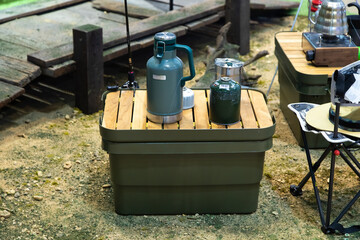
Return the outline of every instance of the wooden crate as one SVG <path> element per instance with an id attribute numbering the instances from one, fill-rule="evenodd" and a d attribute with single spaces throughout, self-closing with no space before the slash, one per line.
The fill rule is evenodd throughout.
<path id="1" fill-rule="evenodd" d="M 241 121 L 231 125 L 220 125 L 209 122 L 209 103 L 208 98 L 209 94 L 209 90 L 194 90 L 195 98 L 195 106 L 191 109 L 183 110 L 183 119 L 177 123 L 169 124 L 162 124 L 154 123 L 146 118 L 146 90 L 140 90 L 135 91 L 124 90 L 121 93 L 120 91 L 109 93 L 106 97 L 102 126 L 105 128 L 116 130 L 131 130 L 177 129 L 181 130 L 188 129 L 233 129 L 256 128 L 266 128 L 272 126 L 273 122 L 268 110 L 262 93 L 255 91 L 242 90 L 241 95 L 241 105 L 240 109 Z"/>

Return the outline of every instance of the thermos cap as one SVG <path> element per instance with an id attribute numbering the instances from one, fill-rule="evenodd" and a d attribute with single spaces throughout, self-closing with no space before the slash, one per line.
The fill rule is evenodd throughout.
<path id="1" fill-rule="evenodd" d="M 229 77 L 221 77 L 220 79 L 223 81 L 228 81 L 233 80 Z"/>
<path id="2" fill-rule="evenodd" d="M 215 61 L 215 65 L 219 67 L 228 69 L 229 68 L 239 68 L 243 67 L 244 63 L 244 62 L 235 59 L 229 58 L 216 58 Z"/>
<path id="3" fill-rule="evenodd" d="M 159 41 L 163 41 L 166 45 L 171 45 L 176 43 L 176 35 L 174 33 L 168 32 L 158 32 L 160 33 L 156 33 L 154 37 L 155 43 Z"/>

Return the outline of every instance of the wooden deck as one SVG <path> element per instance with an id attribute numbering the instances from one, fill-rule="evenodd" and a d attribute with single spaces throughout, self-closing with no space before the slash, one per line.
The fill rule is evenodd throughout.
<path id="1" fill-rule="evenodd" d="M 231 125 L 220 125 L 209 122 L 209 90 L 194 90 L 195 97 L 194 101 L 195 103 L 194 107 L 183 111 L 183 117 L 181 121 L 171 124 L 160 124 L 149 121 L 146 116 L 146 90 L 123 90 L 109 93 L 106 97 L 102 126 L 109 129 L 118 130 L 152 130 L 161 129 L 165 130 L 172 129 L 234 129 L 259 128 L 266 128 L 272 126 L 273 122 L 268 110 L 263 94 L 257 91 L 251 90 L 242 90 L 241 95 L 241 104 L 240 109 L 241 121 Z"/>
<path id="2" fill-rule="evenodd" d="M 0 108 L 18 96 L 24 93 L 24 87 L 41 74 L 55 78 L 74 71 L 76 67 L 73 57 L 72 29 L 85 24 L 93 24 L 103 28 L 104 49 L 103 56 L 104 63 L 127 53 L 125 22 L 125 17 L 121 13 L 124 7 L 120 4 L 114 4 L 114 0 L 97 0 L 93 1 L 81 0 L 50 0 L 24 6 L 0 11 L 0 45 L 1 49 L 0 60 L 0 80 L 2 88 L 0 88 Z M 172 31 L 178 36 L 184 36 L 187 32 L 215 22 L 224 16 L 224 8 L 225 0 L 175 0 L 175 10 L 168 13 L 168 0 L 129 0 L 129 11 L 133 17 L 130 17 L 130 28 L 133 51 L 149 46 L 153 43 L 153 34 L 160 31 Z M 256 9 L 274 6 L 263 0 L 251 0 L 251 7 Z"/>

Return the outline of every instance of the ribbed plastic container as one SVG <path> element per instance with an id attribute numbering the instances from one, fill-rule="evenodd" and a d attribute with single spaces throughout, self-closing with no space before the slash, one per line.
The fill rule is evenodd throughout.
<path id="1" fill-rule="evenodd" d="M 260 184 L 262 178 L 265 152 L 272 147 L 272 137 L 275 131 L 275 122 L 270 126 L 261 128 L 211 129 L 192 129 L 130 130 L 115 130 L 104 127 L 100 118 L 100 131 L 103 149 L 109 153 L 112 186 L 114 190 L 115 210 L 118 214 L 128 215 L 159 214 L 218 214 L 251 213 L 257 210 Z"/>
<path id="2" fill-rule="evenodd" d="M 305 74 L 298 72 L 291 63 L 276 40 L 275 45 L 275 54 L 278 60 L 278 68 L 279 66 L 278 78 L 280 86 L 280 107 L 297 141 L 301 147 L 305 147 L 301 135 L 301 129 L 296 115 L 287 107 L 289 103 L 303 102 L 307 102 L 320 104 L 330 102 L 330 95 L 329 91 L 330 87 L 330 78 L 326 75 L 311 75 L 311 73 Z M 323 138 L 321 134 L 306 133 L 309 148 L 324 148 L 328 146 L 328 142 Z"/>

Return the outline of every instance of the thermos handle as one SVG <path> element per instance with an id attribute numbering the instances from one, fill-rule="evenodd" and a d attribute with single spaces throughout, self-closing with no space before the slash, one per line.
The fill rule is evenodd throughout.
<path id="1" fill-rule="evenodd" d="M 308 0 L 308 4 L 309 2 L 308 7 L 308 18 L 311 23 L 315 25 L 316 23 L 316 16 L 314 21 L 311 17 L 311 12 L 312 0 Z"/>
<path id="2" fill-rule="evenodd" d="M 175 48 L 177 49 L 181 49 L 186 50 L 188 57 L 190 72 L 190 76 L 188 76 L 181 78 L 181 87 L 183 87 L 185 86 L 185 82 L 194 78 L 195 76 L 195 70 L 194 66 L 193 57 L 192 49 L 189 47 L 185 45 L 179 44 L 175 44 Z"/>

